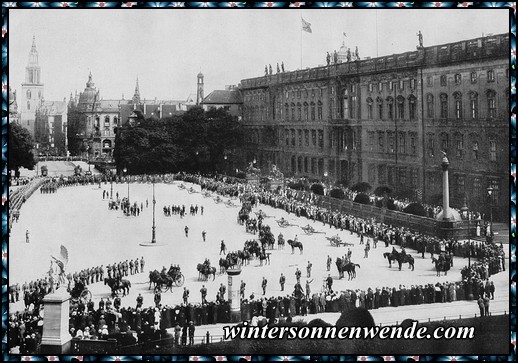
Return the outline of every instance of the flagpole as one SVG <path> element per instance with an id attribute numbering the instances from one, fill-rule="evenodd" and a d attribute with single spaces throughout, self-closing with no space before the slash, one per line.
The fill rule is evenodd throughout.
<path id="1" fill-rule="evenodd" d="M 302 35 L 303 29 L 301 24 L 300 29 L 300 68 L 302 71 L 302 56 L 303 58 L 302 53 Z M 301 16 L 301 20 L 302 22 L 302 18 Z"/>

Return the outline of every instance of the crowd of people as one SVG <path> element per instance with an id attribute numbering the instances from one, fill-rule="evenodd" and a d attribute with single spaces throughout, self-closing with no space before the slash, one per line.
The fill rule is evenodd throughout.
<path id="1" fill-rule="evenodd" d="M 322 292 L 309 294 L 310 280 L 306 281 L 306 293 L 300 283 L 300 275 L 291 295 L 266 298 L 256 298 L 253 292 L 247 299 L 242 283 L 240 292 L 241 298 L 241 316 L 244 321 L 254 321 L 254 317 L 264 316 L 268 319 L 290 318 L 297 315 L 315 314 L 322 312 L 341 312 L 358 307 L 369 309 L 436 303 L 445 303 L 461 300 L 483 300 L 484 314 L 489 314 L 489 304 L 484 300 L 494 298 L 494 284 L 489 279 L 491 275 L 505 270 L 505 256 L 502 245 L 481 242 L 461 243 L 455 239 L 445 240 L 405 228 L 386 225 L 371 219 L 364 219 L 316 206 L 309 200 L 298 199 L 295 190 L 266 190 L 254 185 L 240 183 L 235 179 L 224 177 L 204 177 L 198 175 L 178 174 L 174 175 L 128 177 L 131 181 L 150 182 L 152 177 L 163 181 L 182 180 L 199 184 L 204 189 L 229 197 L 239 196 L 242 202 L 249 202 L 252 207 L 261 203 L 323 223 L 340 230 L 347 230 L 362 237 L 372 238 L 374 247 L 379 240 L 387 246 L 394 245 L 416 249 L 425 257 L 425 252 L 436 254 L 447 254 L 478 259 L 463 270 L 463 280 L 458 282 L 440 282 L 433 284 L 356 289 L 334 290 L 329 276 Z M 136 307 L 121 307 L 120 298 L 101 300 L 96 310 L 93 301 L 73 303 L 70 315 L 71 334 L 78 339 L 101 339 L 116 338 L 123 346 L 164 337 L 165 329 L 174 328 L 175 341 L 190 341 L 194 333 L 194 326 L 221 323 L 230 323 L 230 305 L 218 291 L 217 299 L 209 302 L 204 296 L 198 304 L 189 303 L 185 299 L 183 304 L 172 306 L 157 304 L 144 308 L 144 298 L 139 294 Z M 20 346 L 20 353 L 37 353 L 42 331 L 43 318 L 41 298 L 50 291 L 50 280 L 45 277 L 25 284 L 20 288 L 17 283 L 9 288 L 11 302 L 36 294 L 40 298 L 29 301 L 24 311 L 10 314 L 9 321 L 10 347 Z M 144 259 L 125 261 L 106 266 L 107 278 L 115 278 L 144 272 Z M 107 177 L 101 176 L 77 177 L 41 182 L 36 185 L 52 186 L 54 191 L 63 186 L 108 182 Z M 67 275 L 69 282 L 89 284 L 102 281 L 104 277 L 103 265 Z M 164 206 L 164 214 L 185 213 L 185 206 Z M 198 206 L 191 206 L 190 213 L 195 216 L 198 212 Z M 284 291 L 285 278 L 281 285 Z M 31 182 L 24 187 L 31 188 Z M 266 285 L 263 278 L 263 291 Z"/>

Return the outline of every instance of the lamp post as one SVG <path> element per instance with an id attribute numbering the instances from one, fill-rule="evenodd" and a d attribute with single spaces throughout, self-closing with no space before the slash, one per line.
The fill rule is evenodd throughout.
<path id="1" fill-rule="evenodd" d="M 153 198 L 153 202 L 152 200 L 153 206 L 153 214 L 152 233 L 152 238 L 151 243 L 156 243 L 156 234 L 155 215 L 155 207 L 156 203 L 155 194 L 155 179 L 153 176 L 152 180 Z"/>
<path id="2" fill-rule="evenodd" d="M 467 198 L 465 194 L 464 196 L 464 204 L 461 210 L 464 219 L 467 219 L 468 223 L 467 231 L 468 239 L 468 268 L 470 268 L 471 264 L 471 251 L 470 232 L 470 216 L 469 209 L 467 205 Z"/>
<path id="3" fill-rule="evenodd" d="M 224 155 L 225 171 L 225 175 L 229 174 L 228 173 L 228 158 L 227 154 Z"/>
<path id="4" fill-rule="evenodd" d="M 110 190 L 110 199 L 113 199 L 113 173 L 110 169 L 110 183 L 111 181 Z"/>
<path id="5" fill-rule="evenodd" d="M 490 233 L 489 237 L 491 238 L 492 241 L 493 229 L 493 216 L 492 212 L 493 200 L 493 189 L 491 186 L 487 188 L 487 192 L 489 197 L 490 218 Z"/>
<path id="6" fill-rule="evenodd" d="M 127 178 L 128 188 L 128 195 L 127 200 L 128 198 L 128 204 L 130 199 L 129 196 L 129 188 L 130 190 L 129 183 L 129 178 L 127 176 L 127 171 L 128 171 L 126 167 L 123 170 L 123 172 L 126 178 Z"/>

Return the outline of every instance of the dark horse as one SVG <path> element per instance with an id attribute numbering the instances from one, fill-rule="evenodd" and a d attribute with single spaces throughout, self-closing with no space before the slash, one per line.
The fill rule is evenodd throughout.
<path id="1" fill-rule="evenodd" d="M 105 278 L 104 281 L 104 285 L 108 285 L 111 288 L 112 292 L 112 296 L 117 296 L 120 291 L 122 291 L 124 297 L 125 296 L 130 293 L 129 292 L 131 286 L 131 282 L 130 281 L 125 279 Z"/>
<path id="2" fill-rule="evenodd" d="M 214 267 L 207 266 L 203 264 L 198 264 L 197 267 L 198 273 L 199 271 L 199 276 L 198 280 L 204 279 L 202 280 L 208 280 L 211 275 L 213 276 L 213 281 L 214 281 L 216 273 L 216 268 Z"/>
<path id="3" fill-rule="evenodd" d="M 244 265 L 242 266 L 249 264 L 250 257 L 251 257 L 250 253 L 246 247 L 244 250 L 238 250 L 238 256 L 241 261 L 241 265 Z"/>
<path id="4" fill-rule="evenodd" d="M 340 279 L 344 277 L 344 272 L 348 272 L 348 280 L 353 280 L 356 276 L 356 270 L 355 272 L 356 267 L 360 268 L 360 266 L 361 265 L 350 262 L 346 262 L 346 260 L 341 258 L 337 258 L 336 263 L 337 268 L 339 273 L 339 277 Z"/>
<path id="5" fill-rule="evenodd" d="M 434 263 L 436 268 L 437 276 L 440 276 L 441 272 L 444 272 L 446 277 L 448 270 L 449 270 L 451 265 L 451 261 L 449 256 L 441 257 L 440 255 L 439 259 L 435 258 L 436 257 L 432 258 L 432 263 Z"/>
<path id="6" fill-rule="evenodd" d="M 263 262 L 264 260 L 266 265 L 266 262 L 269 266 L 270 262 L 270 257 L 271 253 L 262 252 L 259 256 L 260 262 L 260 266 L 264 265 L 263 264 Z"/>
<path id="7" fill-rule="evenodd" d="M 409 268 L 411 268 L 413 272 L 414 270 L 414 264 L 415 260 L 414 259 L 411 255 L 405 254 L 400 253 L 396 251 L 392 251 L 394 252 L 387 252 L 383 254 L 384 258 L 387 258 L 389 262 L 389 268 L 391 267 L 392 263 L 392 261 L 397 261 L 399 266 L 399 270 L 401 271 L 403 262 L 404 263 L 409 263 Z"/>
<path id="8" fill-rule="evenodd" d="M 292 249 L 292 254 L 294 254 L 294 252 L 295 248 L 299 248 L 300 254 L 303 254 L 303 244 L 299 241 L 294 241 L 290 239 L 288 239 L 287 242 L 291 247 Z"/>

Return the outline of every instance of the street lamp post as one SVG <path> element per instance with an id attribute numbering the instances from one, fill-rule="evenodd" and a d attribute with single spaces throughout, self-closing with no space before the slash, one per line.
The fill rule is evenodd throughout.
<path id="1" fill-rule="evenodd" d="M 464 204 L 461 210 L 464 218 L 467 219 L 468 223 L 467 231 L 468 239 L 468 268 L 470 268 L 471 264 L 471 251 L 470 232 L 470 216 L 469 209 L 467 205 L 467 199 L 465 194 L 464 199 Z"/>
<path id="2" fill-rule="evenodd" d="M 128 171 L 126 167 L 123 170 L 123 172 L 127 179 L 128 187 L 128 197 L 127 195 L 128 202 L 129 204 L 130 196 L 129 192 L 130 188 L 129 183 L 129 179 L 127 175 L 127 171 Z"/>
<path id="3" fill-rule="evenodd" d="M 113 174 L 111 170 L 110 172 L 110 183 L 111 181 L 110 190 L 110 199 L 113 199 Z"/>
<path id="4" fill-rule="evenodd" d="M 153 202 L 153 215 L 152 234 L 152 238 L 151 243 L 156 243 L 156 234 L 155 215 L 155 207 L 156 203 L 155 194 L 155 179 L 153 176 L 152 183 L 153 195 L 153 199 L 152 204 Z"/>
<path id="5" fill-rule="evenodd" d="M 493 189 L 491 186 L 487 188 L 487 192 L 489 197 L 490 218 L 490 236 L 489 236 L 492 240 L 493 230 L 493 216 L 492 212 L 493 202 Z"/>

